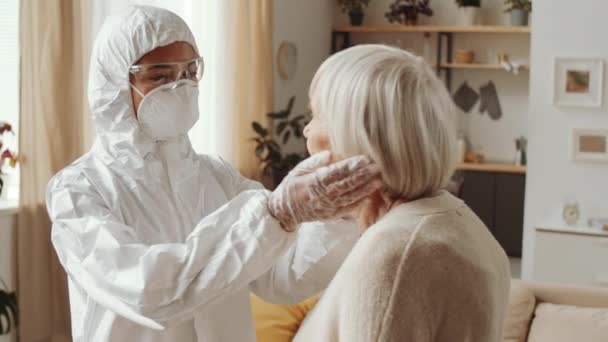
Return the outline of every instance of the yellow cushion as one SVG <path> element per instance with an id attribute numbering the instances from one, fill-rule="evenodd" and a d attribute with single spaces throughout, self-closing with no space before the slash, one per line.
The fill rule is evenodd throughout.
<path id="1" fill-rule="evenodd" d="M 268 303 L 262 300 L 255 295 L 251 295 L 251 300 L 253 316 L 256 332 L 257 342 L 291 342 L 299 327 L 309 311 L 313 308 L 318 299 L 314 297 L 295 305 L 280 305 Z"/>

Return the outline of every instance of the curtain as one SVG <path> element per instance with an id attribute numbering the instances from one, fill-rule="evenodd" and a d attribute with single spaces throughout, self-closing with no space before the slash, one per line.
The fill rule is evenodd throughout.
<path id="1" fill-rule="evenodd" d="M 220 118 L 217 131 L 221 133 L 217 136 L 218 146 L 218 153 L 226 158 L 246 177 L 255 178 L 259 177 L 259 163 L 253 151 L 251 140 L 253 133 L 251 126 L 252 121 L 267 123 L 265 114 L 271 110 L 273 101 L 272 70 L 272 0 L 247 1 L 231 0 L 233 1 L 222 1 L 219 10 L 218 32 L 223 36 L 216 48 L 217 74 L 214 84 L 219 92 L 213 114 Z"/>
<path id="2" fill-rule="evenodd" d="M 83 50 L 88 46 L 83 16 L 86 10 L 81 0 L 21 0 L 20 27 L 21 80 L 20 89 L 20 151 L 22 158 L 17 237 L 17 247 L 18 299 L 20 311 L 19 335 L 21 341 L 70 341 L 69 303 L 67 289 L 67 277 L 58 261 L 50 240 L 51 224 L 46 210 L 45 197 L 47 183 L 51 177 L 86 151 L 91 139 L 91 134 L 85 97 L 87 54 Z"/>

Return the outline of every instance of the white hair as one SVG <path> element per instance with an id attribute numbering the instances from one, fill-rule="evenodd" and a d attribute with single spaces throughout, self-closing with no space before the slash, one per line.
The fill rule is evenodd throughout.
<path id="1" fill-rule="evenodd" d="M 333 152 L 342 157 L 366 154 L 380 166 L 384 182 L 393 195 L 409 199 L 414 199 L 433 194 L 445 186 L 455 167 L 456 145 L 455 107 L 448 92 L 428 64 L 421 59 L 401 49 L 380 45 L 359 45 L 333 55 L 322 64 L 312 82 L 310 90 L 311 109 L 327 121 L 330 142 Z"/>

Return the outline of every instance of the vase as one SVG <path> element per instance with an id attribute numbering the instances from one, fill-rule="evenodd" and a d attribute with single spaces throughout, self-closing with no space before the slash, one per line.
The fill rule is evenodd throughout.
<path id="1" fill-rule="evenodd" d="M 528 24 L 528 20 L 529 16 L 527 11 L 520 9 L 515 9 L 511 11 L 511 25 L 514 26 L 527 26 Z"/>
<path id="2" fill-rule="evenodd" d="M 349 15 L 352 27 L 353 26 L 361 26 L 363 22 L 364 17 L 364 13 L 361 11 L 353 11 L 349 12 Z"/>
<path id="3" fill-rule="evenodd" d="M 460 7 L 459 12 L 460 25 L 464 26 L 471 26 L 480 24 L 480 7 L 472 6 L 467 6 L 463 7 Z"/>

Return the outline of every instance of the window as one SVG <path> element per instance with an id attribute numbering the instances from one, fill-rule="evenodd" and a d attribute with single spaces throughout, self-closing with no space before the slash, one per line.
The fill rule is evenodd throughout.
<path id="1" fill-rule="evenodd" d="M 17 149 L 19 122 L 19 71 L 20 67 L 19 60 L 19 0 L 2 0 L 0 3 L 0 64 L 3 68 L 2 75 L 2 81 L 0 84 L 0 121 L 5 121 L 11 124 L 16 134 L 14 139 L 7 139 L 6 143 L 12 148 Z M 11 198 L 16 199 L 18 196 L 18 178 L 19 173 L 17 169 L 6 168 L 7 174 L 2 176 L 5 183 L 5 188 L 2 195 L 3 198 Z"/>

